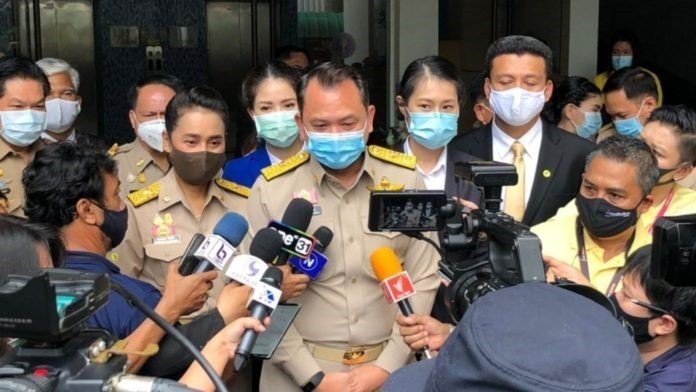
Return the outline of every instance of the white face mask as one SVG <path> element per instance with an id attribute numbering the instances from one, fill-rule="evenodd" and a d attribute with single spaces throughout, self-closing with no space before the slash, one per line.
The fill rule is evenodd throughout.
<path id="1" fill-rule="evenodd" d="M 508 90 L 498 91 L 491 89 L 489 103 L 495 114 L 498 117 L 506 123 L 513 126 L 520 126 L 528 123 L 543 110 L 545 102 L 544 90 L 537 92 L 531 92 L 521 88 L 517 87 Z"/>
<path id="2" fill-rule="evenodd" d="M 151 148 L 159 152 L 163 152 L 163 133 L 166 129 L 164 119 L 155 119 L 138 124 L 137 132 L 139 137 L 143 141 Z"/>
<path id="3" fill-rule="evenodd" d="M 71 129 L 81 109 L 78 101 L 70 101 L 58 98 L 46 101 L 45 106 L 47 115 L 47 130 L 56 133 L 63 133 Z"/>

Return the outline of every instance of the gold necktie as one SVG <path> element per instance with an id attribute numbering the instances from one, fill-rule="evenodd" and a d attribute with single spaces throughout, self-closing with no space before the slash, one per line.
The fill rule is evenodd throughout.
<path id="1" fill-rule="evenodd" d="M 518 176 L 518 181 L 516 185 L 512 186 L 507 186 L 506 189 L 504 204 L 504 212 L 511 216 L 517 221 L 521 221 L 524 214 L 525 206 L 525 168 L 523 156 L 525 151 L 524 147 L 520 142 L 516 141 L 511 145 L 511 150 L 513 154 L 513 163 L 516 169 Z"/>

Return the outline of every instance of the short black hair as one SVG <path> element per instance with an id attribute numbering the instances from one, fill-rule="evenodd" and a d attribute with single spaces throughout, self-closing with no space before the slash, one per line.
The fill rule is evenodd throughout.
<path id="1" fill-rule="evenodd" d="M 654 78 L 650 73 L 639 67 L 626 67 L 612 73 L 606 82 L 602 90 L 605 95 L 611 92 L 623 90 L 627 98 L 631 100 L 642 99 L 648 96 L 658 99 L 658 89 Z"/>
<path id="2" fill-rule="evenodd" d="M 473 76 L 469 85 L 468 92 L 470 102 L 472 106 L 475 105 L 481 101 L 486 101 L 485 91 L 484 90 L 485 80 L 488 75 L 488 71 L 480 71 Z"/>
<path id="3" fill-rule="evenodd" d="M 297 95 L 299 89 L 301 74 L 299 70 L 279 61 L 274 61 L 252 68 L 246 76 L 242 84 L 242 100 L 243 106 L 247 109 L 253 109 L 258 87 L 264 81 L 269 78 L 282 79 L 288 82 Z"/>
<path id="4" fill-rule="evenodd" d="M 651 257 L 651 246 L 647 245 L 640 248 L 630 255 L 627 261 L 627 265 L 624 270 L 624 276 L 634 273 L 645 290 L 646 295 L 652 305 L 668 311 L 677 321 L 677 336 L 679 344 L 686 345 L 696 343 L 696 300 L 696 287 L 676 287 L 671 285 L 664 280 L 654 278 L 650 275 Z M 660 314 L 652 310 L 649 310 L 655 316 Z"/>
<path id="5" fill-rule="evenodd" d="M 495 58 L 502 55 L 512 54 L 520 56 L 525 55 L 533 55 L 544 59 L 547 79 L 551 76 L 553 69 L 553 54 L 550 48 L 540 40 L 533 37 L 520 35 L 511 35 L 500 38 L 491 44 L 488 49 L 486 55 L 486 68 L 490 74 L 492 67 L 492 63 Z"/>
<path id="6" fill-rule="evenodd" d="M 42 85 L 44 96 L 48 96 L 50 93 L 50 84 L 45 74 L 37 64 L 29 59 L 21 57 L 7 57 L 3 58 L 0 58 L 0 97 L 4 96 L 6 87 L 6 82 L 9 80 L 18 78 L 28 80 L 33 80 L 38 82 Z"/>
<path id="7" fill-rule="evenodd" d="M 280 47 L 276 49 L 274 56 L 275 60 L 282 61 L 287 60 L 291 57 L 292 53 L 303 53 L 311 64 L 311 58 L 309 52 L 304 48 L 294 45 L 286 45 Z"/>
<path id="8" fill-rule="evenodd" d="M 140 90 L 145 86 L 159 84 L 171 88 L 176 93 L 183 91 L 185 87 L 182 81 L 178 78 L 170 74 L 162 73 L 152 73 L 154 74 L 149 74 L 131 86 L 128 92 L 128 101 L 131 109 L 135 108 Z"/>
<path id="9" fill-rule="evenodd" d="M 56 229 L 47 225 L 27 222 L 25 219 L 8 215 L 0 215 L 0 253 L 0 283 L 4 282 L 9 274 L 30 275 L 39 271 L 39 256 L 35 249 L 36 245 L 41 244 L 46 245 L 55 268 L 62 267 L 64 248 L 63 244 Z"/>
<path id="10" fill-rule="evenodd" d="M 660 176 L 657 161 L 650 148 L 642 139 L 620 135 L 613 135 L 597 144 L 594 150 L 587 155 L 585 169 L 586 172 L 591 162 L 595 157 L 600 156 L 610 159 L 617 162 L 625 162 L 636 166 L 636 180 L 640 187 L 644 197 L 648 195 L 657 183 Z"/>
<path id="11" fill-rule="evenodd" d="M 300 109 L 303 109 L 304 97 L 308 84 L 315 79 L 324 88 L 330 89 L 345 81 L 351 81 L 355 84 L 359 91 L 363 105 L 369 107 L 369 94 L 367 81 L 360 72 L 353 67 L 336 62 L 325 62 L 315 67 L 303 76 L 301 80 L 300 91 L 298 98 Z"/>
<path id="12" fill-rule="evenodd" d="M 427 56 L 413 61 L 406 68 L 399 84 L 398 93 L 407 104 L 417 84 L 423 77 L 430 76 L 453 83 L 456 89 L 458 102 L 461 106 L 465 99 L 465 91 L 464 84 L 455 65 L 443 57 L 439 56 Z"/>
<path id="13" fill-rule="evenodd" d="M 609 48 L 609 61 L 610 69 L 613 69 L 611 55 L 614 45 L 619 42 L 627 42 L 631 47 L 633 53 L 632 58 L 632 66 L 638 66 L 640 58 L 640 51 L 638 38 L 635 33 L 628 30 L 620 30 L 613 33 Z"/>
<path id="14" fill-rule="evenodd" d="M 689 162 L 693 165 L 696 165 L 696 110 L 687 107 L 683 105 L 667 105 L 656 109 L 652 113 L 646 122 L 657 122 L 670 128 L 680 138 L 679 149 L 680 158 L 684 162 Z"/>
<path id="15" fill-rule="evenodd" d="M 196 86 L 178 93 L 168 104 L 165 113 L 165 122 L 167 133 L 171 135 L 177 125 L 178 121 L 187 109 L 198 108 L 203 108 L 217 113 L 222 119 L 226 132 L 229 127 L 229 110 L 227 104 L 218 91 L 208 86 Z"/>
<path id="16" fill-rule="evenodd" d="M 77 202 L 81 199 L 90 199 L 104 204 L 105 180 L 105 174 L 117 175 L 117 163 L 104 152 L 90 145 L 78 145 L 74 143 L 57 143 L 46 146 L 43 150 L 37 152 L 34 159 L 26 168 L 22 180 L 26 192 L 25 213 L 30 222 L 44 223 L 61 228 L 74 221 L 77 217 L 76 208 Z"/>
<path id="17" fill-rule="evenodd" d="M 583 101 L 589 98 L 600 96 L 601 92 L 597 86 L 586 78 L 578 76 L 569 76 L 562 81 L 554 91 L 551 100 L 546 104 L 542 114 L 547 121 L 555 125 L 562 119 L 562 112 L 566 105 L 571 104 L 579 107 Z"/>

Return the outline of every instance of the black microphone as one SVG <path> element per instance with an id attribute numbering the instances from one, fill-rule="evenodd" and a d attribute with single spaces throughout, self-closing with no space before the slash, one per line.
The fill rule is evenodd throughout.
<path id="1" fill-rule="evenodd" d="M 217 267 L 217 269 L 222 270 L 236 252 L 236 248 L 241 242 L 248 230 L 248 224 L 245 218 L 234 212 L 227 212 L 220 220 L 213 229 L 213 234 L 206 236 L 196 249 L 192 256 L 182 259 L 182 265 L 180 265 L 179 272 L 183 275 L 189 275 L 193 273 L 205 272 Z M 189 245 L 189 249 L 197 236 L 196 234 Z M 184 261 L 188 262 L 184 265 Z"/>
<path id="2" fill-rule="evenodd" d="M 247 307 L 251 317 L 263 322 L 266 317 L 270 316 L 273 311 L 277 306 L 281 297 L 281 292 L 280 288 L 283 280 L 283 274 L 281 270 L 271 265 L 265 272 L 253 291 L 249 304 Z M 253 329 L 247 329 L 244 333 L 235 353 L 234 368 L 238 372 L 246 365 L 250 353 L 255 343 L 258 336 L 257 332 Z"/>
<path id="3" fill-rule="evenodd" d="M 193 255 L 205 239 L 204 235 L 199 233 L 195 233 L 188 245 L 181 259 L 179 269 L 179 273 L 184 276 L 192 274 L 200 262 L 199 258 Z"/>
<path id="4" fill-rule="evenodd" d="M 301 198 L 294 198 L 288 205 L 283 215 L 281 222 L 271 221 L 268 226 L 284 233 L 284 251 L 278 257 L 273 265 L 282 265 L 286 264 L 291 253 L 287 251 L 296 249 L 297 245 L 297 241 L 308 240 L 311 242 L 311 236 L 304 233 L 308 228 L 312 218 L 314 208 L 311 202 Z M 307 257 L 311 252 L 311 248 L 306 253 Z"/>
<path id="5" fill-rule="evenodd" d="M 315 250 L 321 253 L 323 253 L 330 244 L 333 238 L 334 234 L 332 230 L 325 226 L 321 226 L 313 233 L 313 237 L 316 239 Z"/>
<path id="6" fill-rule="evenodd" d="M 245 285 L 253 287 L 260 279 L 268 268 L 268 264 L 274 260 L 281 251 L 283 245 L 282 238 L 275 230 L 268 228 L 263 228 L 257 232 L 250 245 L 249 254 L 241 254 L 234 257 L 231 262 L 225 273 L 228 278 Z"/>

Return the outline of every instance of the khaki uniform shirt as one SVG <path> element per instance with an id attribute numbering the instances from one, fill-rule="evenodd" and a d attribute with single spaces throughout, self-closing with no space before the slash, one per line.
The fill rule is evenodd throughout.
<path id="1" fill-rule="evenodd" d="M 374 364 L 390 372 L 406 364 L 411 353 L 399 334 L 395 319 L 398 309 L 396 304 L 388 305 L 380 289 L 371 265 L 370 256 L 378 247 L 387 246 L 394 250 L 414 283 L 417 294 L 410 299 L 416 314 L 430 314 L 438 284 L 438 253 L 426 242 L 413 239 L 399 233 L 371 232 L 368 227 L 370 193 L 368 186 L 378 185 L 384 176 L 393 184 L 403 184 L 406 189 L 426 189 L 416 171 L 379 160 L 366 153 L 363 166 L 355 184 L 347 190 L 312 157 L 296 168 L 269 181 L 260 175 L 253 187 L 248 205 L 248 217 L 252 234 L 266 226 L 270 219 L 281 219 L 289 202 L 296 197 L 306 198 L 314 204 L 314 215 L 307 232 L 311 234 L 320 226 L 326 226 L 334 232 L 333 240 L 325 252 L 328 262 L 316 280 L 310 282 L 307 289 L 294 301 L 303 306 L 271 360 L 265 362 L 261 386 L 271 384 L 271 389 L 287 384 L 301 386 L 323 367 L 312 355 L 307 344 L 321 345 L 342 349 L 357 346 L 387 343 Z M 301 155 L 309 155 L 304 152 L 275 166 L 283 165 Z M 276 368 L 285 371 L 279 373 L 266 368 Z M 435 235 L 428 234 L 435 241 Z M 386 150 L 393 154 L 404 155 Z"/>
<path id="2" fill-rule="evenodd" d="M 15 216 L 24 217 L 23 205 L 25 200 L 25 195 L 22 180 L 23 171 L 28 164 L 33 158 L 36 152 L 44 147 L 43 142 L 39 140 L 32 144 L 29 149 L 28 161 L 24 159 L 17 153 L 16 153 L 6 141 L 0 138 L 0 182 L 5 183 L 0 185 L 0 189 L 6 188 L 10 190 L 6 195 L 8 200 L 5 207 L 8 213 Z"/>
<path id="3" fill-rule="evenodd" d="M 144 188 L 160 180 L 167 172 L 168 168 L 163 169 L 156 164 L 151 155 L 145 148 L 137 138 L 131 143 L 121 145 L 112 158 L 118 162 L 118 169 L 119 179 L 121 183 L 121 196 L 125 199 L 128 194 Z"/>
<path id="4" fill-rule="evenodd" d="M 210 184 L 207 200 L 201 217 L 194 216 L 187 205 L 182 192 L 177 183 L 174 170 L 170 170 L 160 181 L 141 191 L 129 195 L 128 205 L 128 228 L 124 241 L 107 256 L 111 260 L 120 267 L 122 273 L 150 283 L 162 291 L 164 286 L 169 264 L 173 262 L 178 262 L 195 233 L 209 235 L 223 215 L 230 210 L 245 215 L 247 198 L 220 186 L 214 181 Z M 218 277 L 210 294 L 210 299 L 202 311 L 206 311 L 212 309 L 223 285 L 223 274 L 219 273 Z M 149 191 L 155 191 L 144 204 L 138 205 L 134 202 Z"/>

